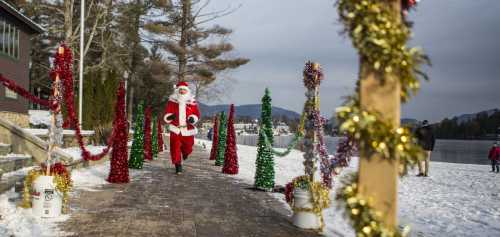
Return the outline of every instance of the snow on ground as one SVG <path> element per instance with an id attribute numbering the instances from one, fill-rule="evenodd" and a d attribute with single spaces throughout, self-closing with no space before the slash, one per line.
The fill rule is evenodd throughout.
<path id="1" fill-rule="evenodd" d="M 32 216 L 32 209 L 18 208 L 13 200 L 15 199 L 19 200 L 19 194 L 13 191 L 13 189 L 1 195 L 0 196 L 0 236 L 32 237 L 33 236 L 41 237 L 58 236 L 64 236 L 67 234 L 57 229 L 57 223 L 62 222 L 68 219 L 70 215 L 63 215 L 57 218 L 47 219 L 39 218 Z"/>
<path id="2" fill-rule="evenodd" d="M 69 219 L 71 215 L 63 215 L 57 218 L 53 218 L 47 219 L 34 217 L 32 214 L 32 209 L 17 208 L 14 200 L 20 200 L 19 195 L 12 190 L 8 192 L 0 195 L 0 236 L 30 237 L 35 236 L 39 237 L 62 236 L 70 235 L 72 233 L 66 233 L 58 230 L 57 226 L 59 222 L 63 222 Z M 79 191 L 96 191 L 98 187 L 109 183 L 106 180 L 108 176 L 110 168 L 110 162 L 106 161 L 101 164 L 96 165 L 88 168 L 84 168 L 72 171 L 73 189 L 70 196 L 78 195 Z M 149 171 L 129 170 L 131 179 L 134 180 L 141 174 L 147 173 Z M 22 170 L 4 174 L 5 175 L 12 175 L 16 174 L 27 173 L 32 168 L 27 168 Z"/>
<path id="3" fill-rule="evenodd" d="M 419 236 L 500 236 L 500 174 L 490 173 L 491 166 L 483 165 L 457 164 L 438 162 L 431 162 L 430 169 L 430 177 L 415 177 L 415 170 L 408 176 L 399 181 L 399 214 L 400 224 L 404 225 L 408 224 L 412 229 L 412 235 Z M 303 153 L 294 149 L 287 157 L 275 157 L 276 185 L 284 185 L 295 177 L 303 174 Z M 331 193 L 332 206 L 324 211 L 326 226 L 324 236 L 354 236 L 352 229 L 343 214 L 343 210 L 339 209 L 334 199 L 336 193 Z M 249 184 L 253 184 L 257 149 L 252 146 L 238 145 L 239 173 L 235 177 Z M 345 170 L 341 176 L 335 179 L 333 192 L 340 186 L 339 181 L 344 176 L 355 171 L 357 167 L 357 159 L 353 159 L 350 167 Z M 271 194 L 281 201 L 285 207 L 290 210 L 284 199 L 284 194 L 275 193 Z M 204 143 L 210 152 L 211 142 L 198 139 L 197 143 Z"/>
<path id="4" fill-rule="evenodd" d="M 30 124 L 36 125 L 40 125 L 43 124 L 47 126 L 49 126 L 51 122 L 50 113 L 50 111 L 46 110 L 30 110 L 28 111 Z"/>
<path id="5" fill-rule="evenodd" d="M 49 132 L 48 129 L 39 129 L 27 128 L 22 129 L 26 132 L 28 132 L 34 135 L 48 135 Z M 96 133 L 92 130 L 81 130 L 81 135 L 86 136 L 90 136 L 95 134 Z M 75 135 L 75 130 L 70 130 L 67 129 L 63 130 L 63 135 Z"/>
<path id="6" fill-rule="evenodd" d="M 73 157 L 73 161 L 77 161 L 82 159 L 80 147 L 70 147 L 62 149 L 64 152 Z M 97 154 L 101 152 L 107 147 L 105 146 L 99 146 L 89 145 L 84 147 L 92 154 Z"/>

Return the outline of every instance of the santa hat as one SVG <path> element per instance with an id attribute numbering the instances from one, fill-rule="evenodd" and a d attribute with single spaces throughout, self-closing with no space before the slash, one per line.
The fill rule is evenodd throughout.
<path id="1" fill-rule="evenodd" d="M 188 86 L 188 83 L 186 82 L 179 82 L 175 87 L 175 89 L 179 90 L 180 89 L 184 89 L 189 91 L 190 90 Z"/>

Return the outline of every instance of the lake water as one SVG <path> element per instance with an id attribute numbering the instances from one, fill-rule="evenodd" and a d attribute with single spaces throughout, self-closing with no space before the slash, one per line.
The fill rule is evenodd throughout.
<path id="1" fill-rule="evenodd" d="M 491 164 L 487 157 L 493 141 L 477 140 L 437 140 L 434 150 L 431 157 L 431 161 L 436 161 L 456 163 L 479 164 Z M 257 142 L 257 135 L 246 135 L 244 136 L 237 136 L 237 144 L 256 146 Z M 325 137 L 325 141 L 330 154 L 335 154 L 336 148 L 339 138 L 337 137 Z M 275 147 L 283 148 L 290 142 L 293 136 L 280 136 L 274 138 Z"/>

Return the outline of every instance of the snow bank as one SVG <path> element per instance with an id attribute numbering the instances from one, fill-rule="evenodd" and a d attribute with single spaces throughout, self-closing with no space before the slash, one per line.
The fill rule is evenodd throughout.
<path id="1" fill-rule="evenodd" d="M 37 125 L 44 125 L 49 126 L 51 122 L 50 113 L 50 111 L 46 110 L 28 110 L 30 124 Z"/>
<path id="2" fill-rule="evenodd" d="M 489 173 L 490 167 L 486 165 L 457 164 L 437 162 L 431 162 L 430 169 L 430 177 L 415 177 L 415 170 L 408 176 L 400 180 L 398 196 L 399 218 L 402 225 L 409 224 L 412 229 L 413 236 L 500 236 L 500 174 Z M 337 208 L 337 204 L 334 199 L 336 190 L 340 185 L 339 181 L 344 176 L 357 170 L 358 159 L 354 158 L 350 167 L 344 170 L 343 174 L 335 179 L 333 192 L 330 196 L 332 201 L 331 207 L 324 211 L 326 226 L 324 236 L 354 236 L 351 227 L 343 215 L 343 210 Z M 293 178 L 304 173 L 302 152 L 295 150 L 285 157 L 275 157 L 276 185 L 284 185 Z M 239 168 L 239 174 L 234 177 L 252 185 L 254 181 L 255 163 L 257 148 L 252 146 L 238 145 Z M 291 211 L 284 200 L 284 194 L 272 193 L 287 208 Z M 211 142 L 198 139 L 198 143 L 205 143 L 210 152 Z"/>
<path id="3" fill-rule="evenodd" d="M 23 130 L 37 136 L 42 135 L 48 135 L 49 132 L 48 129 L 40 129 L 24 128 Z M 83 136 L 90 136 L 95 134 L 96 133 L 92 130 L 81 130 L 82 137 Z M 75 130 L 69 130 L 65 129 L 64 131 L 63 129 L 63 135 L 75 135 Z"/>
<path id="4" fill-rule="evenodd" d="M 80 147 L 68 147 L 70 148 L 66 148 L 62 149 L 65 153 L 73 157 L 73 161 L 77 161 L 82 159 Z M 92 154 L 97 154 L 102 152 L 106 147 L 107 146 L 97 146 L 89 145 L 84 147 Z"/>
<path id="5" fill-rule="evenodd" d="M 0 196 L 0 236 L 32 237 L 33 236 L 45 237 L 54 236 L 64 236 L 68 234 L 57 229 L 57 223 L 59 222 L 66 221 L 69 217 L 69 215 L 63 215 L 57 218 L 45 219 L 34 217 L 32 215 L 32 209 L 26 209 L 18 207 L 15 204 L 11 199 L 17 199 L 19 194 L 15 193 L 13 189 Z"/>

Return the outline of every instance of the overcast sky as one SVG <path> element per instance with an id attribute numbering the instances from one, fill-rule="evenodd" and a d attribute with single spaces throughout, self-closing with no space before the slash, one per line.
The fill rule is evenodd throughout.
<path id="1" fill-rule="evenodd" d="M 223 103 L 248 104 L 259 103 L 265 87 L 270 87 L 274 105 L 300 112 L 305 98 L 301 71 L 306 60 L 321 62 L 327 79 L 321 84 L 321 107 L 323 115 L 331 115 L 336 107 L 342 103 L 342 97 L 352 93 L 358 69 L 357 56 L 349 39 L 339 33 L 341 27 L 337 20 L 337 15 L 333 0 L 214 0 L 210 7 L 214 9 L 220 9 L 230 6 L 242 6 L 234 13 L 215 22 L 231 28 L 235 31 L 230 40 L 236 48 L 235 55 L 250 58 L 252 62 L 229 74 L 236 81 Z M 432 81 L 423 83 L 421 92 L 402 108 L 402 117 L 439 121 L 445 117 L 500 107 L 500 0 L 421 0 L 417 11 L 411 13 L 410 19 L 415 22 L 413 44 L 423 47 L 432 60 L 434 67 L 426 69 Z"/>

